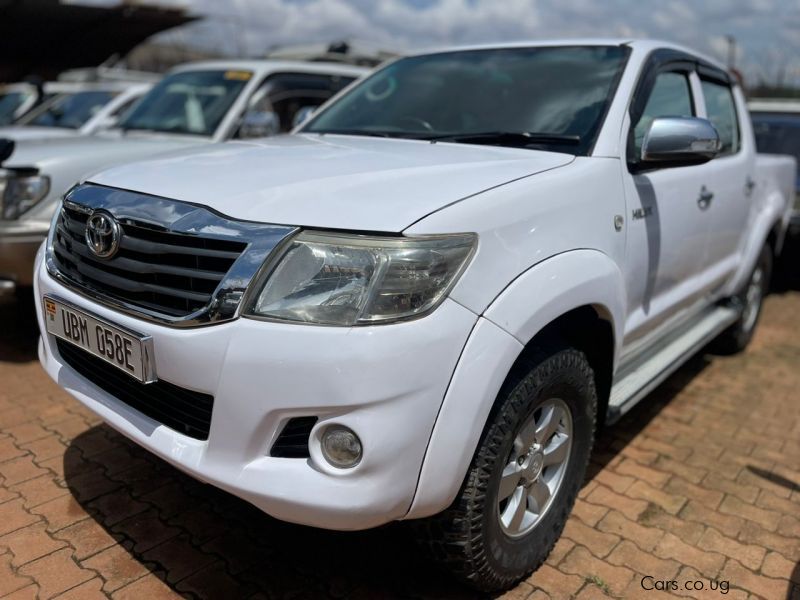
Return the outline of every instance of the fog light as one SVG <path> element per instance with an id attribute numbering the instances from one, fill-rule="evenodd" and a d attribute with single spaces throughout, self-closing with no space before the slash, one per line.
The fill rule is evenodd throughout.
<path id="1" fill-rule="evenodd" d="M 324 458 L 332 465 L 339 468 L 351 468 L 358 464 L 361 458 L 362 452 L 362 448 L 361 443 L 357 435 L 350 429 L 341 425 L 333 425 L 326 428 L 321 439 L 321 447 Z"/>

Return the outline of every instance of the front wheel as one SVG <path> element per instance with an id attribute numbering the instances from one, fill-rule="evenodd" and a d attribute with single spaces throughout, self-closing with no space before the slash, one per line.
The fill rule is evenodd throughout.
<path id="1" fill-rule="evenodd" d="M 593 442 L 597 401 L 593 372 L 584 354 L 578 350 L 566 348 L 541 352 L 504 386 L 482 437 L 459 495 L 449 509 L 423 523 L 423 540 L 437 558 L 456 574 L 475 587 L 488 592 L 505 589 L 527 576 L 545 560 L 561 533 L 583 481 Z"/>
<path id="2" fill-rule="evenodd" d="M 731 299 L 731 303 L 741 310 L 740 318 L 718 337 L 711 346 L 712 350 L 720 354 L 734 354 L 744 350 L 752 338 L 761 313 L 763 301 L 769 290 L 773 259 L 771 248 L 765 245 L 747 283 L 741 292 Z"/>

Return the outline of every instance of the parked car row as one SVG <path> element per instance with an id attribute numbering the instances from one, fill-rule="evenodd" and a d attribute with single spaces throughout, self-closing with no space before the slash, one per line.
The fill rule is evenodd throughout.
<path id="1" fill-rule="evenodd" d="M 0 228 L 0 292 L 13 293 L 17 287 L 32 286 L 33 258 L 48 230 L 51 218 L 62 197 L 71 185 L 100 169 L 163 153 L 226 140 L 259 137 L 290 131 L 297 117 L 320 105 L 368 70 L 364 68 L 337 64 L 268 61 L 216 61 L 190 64 L 175 69 L 139 99 L 132 97 L 143 90 L 143 84 L 101 83 L 70 96 L 56 96 L 30 111 L 17 127 L 0 129 L 0 137 L 15 140 L 13 151 L 0 165 L 4 187 Z M 105 105 L 91 116 L 86 104 L 105 96 Z M 112 91 L 118 87 L 126 88 L 112 98 Z M 79 135 L 89 127 L 95 135 Z M 74 123 L 81 131 L 69 129 Z"/>
<path id="2" fill-rule="evenodd" d="M 178 468 L 238 496 L 280 519 L 328 529 L 362 530 L 398 520 L 414 521 L 422 547 L 456 574 L 483 591 L 508 588 L 542 564 L 560 535 L 583 481 L 597 429 L 620 418 L 693 354 L 711 342 L 721 353 L 744 350 L 756 329 L 774 258 L 781 252 L 795 196 L 796 162 L 793 157 L 759 154 L 742 90 L 721 64 L 682 47 L 649 41 L 598 40 L 492 45 L 402 57 L 354 83 L 365 71 L 337 65 L 272 62 L 209 62 L 178 68 L 156 85 L 108 132 L 70 139 L 20 140 L 5 159 L 4 221 L 0 222 L 0 270 L 16 284 L 35 286 L 42 366 L 53 379 L 117 430 Z"/>
<path id="3" fill-rule="evenodd" d="M 92 134 L 114 126 L 117 119 L 123 114 L 152 87 L 152 84 L 136 82 L 99 82 L 97 83 L 63 84 L 47 84 L 46 89 L 52 90 L 40 103 L 15 120 L 12 124 L 0 128 L 0 138 L 16 140 L 44 139 Z"/>

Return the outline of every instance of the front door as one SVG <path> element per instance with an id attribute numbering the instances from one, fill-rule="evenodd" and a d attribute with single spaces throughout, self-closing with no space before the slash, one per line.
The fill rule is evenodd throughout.
<path id="1" fill-rule="evenodd" d="M 706 165 L 640 170 L 635 167 L 647 128 L 655 118 L 673 116 L 697 116 L 697 101 L 699 81 L 693 67 L 681 63 L 673 68 L 662 68 L 655 77 L 650 93 L 639 116 L 634 115 L 628 142 L 629 173 L 625 174 L 626 204 L 627 210 L 626 265 L 628 304 L 625 338 L 627 348 L 636 348 L 636 343 L 693 305 L 706 291 L 703 273 L 706 267 L 707 240 L 710 224 L 704 203 L 708 193 L 707 183 L 708 169 Z"/>

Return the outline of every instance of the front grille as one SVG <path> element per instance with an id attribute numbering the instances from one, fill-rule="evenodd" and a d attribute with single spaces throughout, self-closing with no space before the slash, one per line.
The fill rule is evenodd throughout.
<path id="1" fill-rule="evenodd" d="M 76 283 L 112 299 L 172 317 L 184 317 L 208 307 L 219 284 L 245 249 L 247 243 L 175 232 L 130 219 L 120 221 L 121 234 L 119 251 L 109 260 L 95 258 L 85 242 L 85 231 L 88 214 L 65 203 L 53 237 L 53 255 L 61 274 Z"/>
<path id="2" fill-rule="evenodd" d="M 143 384 L 100 359 L 65 341 L 56 339 L 57 347 L 63 361 L 82 376 L 108 393 L 143 414 L 184 435 L 200 440 L 208 439 L 214 399 L 211 395 L 189 390 L 161 380 L 147 384 Z"/>

